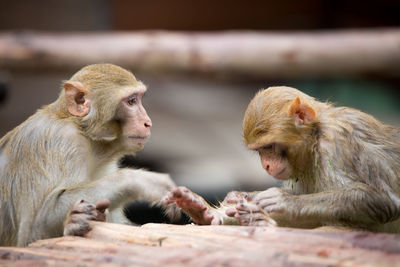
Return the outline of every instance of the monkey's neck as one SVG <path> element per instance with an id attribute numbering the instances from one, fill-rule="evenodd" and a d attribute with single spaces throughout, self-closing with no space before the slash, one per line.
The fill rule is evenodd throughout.
<path id="1" fill-rule="evenodd" d="M 318 122 L 316 123 L 312 131 L 309 133 L 307 138 L 302 140 L 302 146 L 295 149 L 297 152 L 294 158 L 296 159 L 295 161 L 290 163 L 293 167 L 293 171 L 292 173 L 296 175 L 285 182 L 284 186 L 294 194 L 305 194 L 309 193 L 314 192 L 316 184 L 315 178 L 318 174 L 318 144 L 320 136 L 320 131 Z"/>
<path id="2" fill-rule="evenodd" d="M 90 141 L 91 145 L 92 155 L 96 155 L 91 161 L 90 167 L 91 173 L 90 177 L 95 177 L 99 178 L 97 174 L 102 174 L 102 175 L 110 173 L 117 171 L 118 167 L 118 160 L 126 154 L 125 151 L 118 149 L 114 149 L 119 145 L 114 142 L 108 142 Z"/>
<path id="3" fill-rule="evenodd" d="M 121 146 L 117 141 L 108 142 L 104 141 L 95 141 L 91 140 L 91 146 L 93 151 L 97 156 L 97 160 L 101 162 L 102 160 L 110 161 L 110 159 L 114 159 L 118 160 L 121 157 L 127 153 Z"/>

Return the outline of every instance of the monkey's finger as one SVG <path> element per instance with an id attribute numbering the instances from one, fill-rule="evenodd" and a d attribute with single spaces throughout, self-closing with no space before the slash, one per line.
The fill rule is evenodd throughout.
<path id="1" fill-rule="evenodd" d="M 161 201 L 161 205 L 165 205 L 166 206 L 170 204 L 175 203 L 176 199 L 174 196 L 173 192 L 169 192 L 165 198 Z"/>
<path id="2" fill-rule="evenodd" d="M 236 205 L 235 209 L 236 208 L 239 211 L 253 212 L 257 212 L 261 209 L 256 205 L 247 203 L 248 204 L 241 203 L 243 204 Z"/>
<path id="3" fill-rule="evenodd" d="M 248 198 L 248 194 L 244 192 L 241 192 L 233 191 L 229 193 L 228 194 L 224 200 L 223 202 L 229 204 L 236 204 L 241 201 L 243 200 L 247 200 Z"/>
<path id="4" fill-rule="evenodd" d="M 220 219 L 215 217 L 211 220 L 211 225 L 221 225 L 222 223 Z"/>
<path id="5" fill-rule="evenodd" d="M 106 221 L 106 214 L 101 212 L 98 212 L 96 218 L 93 220 L 97 221 L 104 222 Z"/>
<path id="6" fill-rule="evenodd" d="M 237 218 L 240 224 L 240 225 L 245 226 L 250 226 L 254 225 L 255 220 L 245 217 L 240 217 L 238 218 Z"/>
<path id="7" fill-rule="evenodd" d="M 83 199 L 80 200 L 79 199 L 76 203 L 75 201 L 74 207 L 85 206 L 85 205 L 89 205 L 89 202 Z"/>
<path id="8" fill-rule="evenodd" d="M 259 211 L 253 212 L 242 211 L 238 211 L 234 214 L 234 218 L 238 219 L 243 218 L 245 218 L 247 216 L 252 216 L 254 214 L 258 214 L 256 213 L 262 214 L 264 214 Z"/>
<path id="9" fill-rule="evenodd" d="M 69 236 L 67 235 L 74 236 L 83 236 L 91 230 L 91 229 L 90 225 L 86 222 L 86 224 L 75 223 L 67 224 L 64 229 L 64 236 Z"/>
<path id="10" fill-rule="evenodd" d="M 187 188 L 183 186 L 181 186 L 173 188 L 171 192 L 172 192 L 174 198 L 183 198 L 187 196 L 191 191 Z"/>
<path id="11" fill-rule="evenodd" d="M 259 213 L 260 212 L 256 213 L 248 213 L 241 216 L 242 219 L 249 220 L 249 221 L 252 220 L 265 220 L 266 218 L 266 217 L 263 213 Z"/>
<path id="12" fill-rule="evenodd" d="M 174 188 L 173 188 L 171 192 L 172 194 L 172 198 L 181 198 L 183 194 L 183 191 L 181 187 L 176 187 Z"/>
<path id="13" fill-rule="evenodd" d="M 252 224 L 250 225 L 255 226 L 269 226 L 273 227 L 277 226 L 276 222 L 272 220 L 260 220 L 256 221 Z"/>
<path id="14" fill-rule="evenodd" d="M 73 207 L 71 211 L 71 214 L 81 213 L 85 213 L 89 214 L 95 210 L 95 206 L 94 205 L 87 202 L 88 201 L 80 200 L 82 201 L 78 201 Z"/>
<path id="15" fill-rule="evenodd" d="M 276 198 L 270 198 L 268 199 L 264 199 L 257 202 L 257 205 L 262 208 L 264 209 L 269 206 L 276 205 L 278 203 L 278 199 Z"/>
<path id="16" fill-rule="evenodd" d="M 103 199 L 99 201 L 96 204 L 96 208 L 99 212 L 104 213 L 107 208 L 109 208 L 110 204 L 110 201 L 107 199 Z"/>
<path id="17" fill-rule="evenodd" d="M 239 218 L 238 219 L 241 225 L 256 226 L 276 226 L 276 222 L 269 217 L 264 214 L 260 213 L 254 213 L 252 214 L 248 214 Z"/>
<path id="18" fill-rule="evenodd" d="M 203 216 L 204 220 L 206 221 L 210 221 L 212 222 L 215 218 L 212 214 L 205 212 L 204 211 Z"/>
<path id="19" fill-rule="evenodd" d="M 235 215 L 237 211 L 236 208 L 232 207 L 229 208 L 225 211 L 226 215 L 230 217 L 234 217 L 234 215 Z"/>

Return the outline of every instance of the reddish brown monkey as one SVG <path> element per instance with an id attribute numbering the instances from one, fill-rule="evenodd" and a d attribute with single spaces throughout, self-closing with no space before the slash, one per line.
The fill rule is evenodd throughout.
<path id="1" fill-rule="evenodd" d="M 208 207 L 204 201 L 185 188 L 175 188 L 169 195 L 167 203 L 175 202 L 186 211 L 191 207 L 188 214 L 203 218 L 199 223 L 223 223 L 227 215 L 237 219 L 241 225 L 267 225 L 276 224 L 281 226 L 311 228 L 323 226 L 340 226 L 382 232 L 400 232 L 400 129 L 382 123 L 369 115 L 354 109 L 343 107 L 336 107 L 328 103 L 322 103 L 296 89 L 287 87 L 271 87 L 256 94 L 246 110 L 243 123 L 243 137 L 245 145 L 250 149 L 259 153 L 262 166 L 268 173 L 283 182 L 282 188 L 271 188 L 262 192 L 246 193 L 233 193 L 233 205 L 224 213 L 225 206 L 216 210 Z"/>
<path id="2" fill-rule="evenodd" d="M 105 209 L 109 209 L 108 221 L 120 223 L 128 222 L 123 213 L 123 206 L 128 202 L 139 198 L 158 204 L 175 185 L 168 175 L 141 170 L 127 169 L 118 169 L 117 162 L 124 154 L 132 154 L 142 149 L 150 135 L 151 121 L 142 104 L 142 99 L 147 87 L 135 78 L 133 74 L 117 66 L 109 64 L 98 64 L 85 67 L 63 83 L 63 88 L 58 99 L 53 103 L 38 110 L 34 115 L 0 139 L 0 245 L 25 245 L 38 239 L 60 236 L 64 233 L 70 235 L 82 235 L 90 230 L 88 220 L 106 220 Z M 179 214 L 174 206 L 168 206 L 168 213 L 171 218 Z"/>

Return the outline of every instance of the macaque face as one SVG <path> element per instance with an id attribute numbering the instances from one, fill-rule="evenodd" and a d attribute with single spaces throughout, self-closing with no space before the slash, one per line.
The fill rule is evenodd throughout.
<path id="1" fill-rule="evenodd" d="M 121 124 L 122 134 L 122 138 L 124 146 L 137 150 L 142 150 L 147 140 L 150 136 L 150 130 L 152 123 L 145 109 L 142 104 L 142 98 L 147 89 L 142 85 L 132 90 L 129 95 L 123 98 L 122 99 L 118 109 L 117 115 L 117 119 Z"/>
<path id="2" fill-rule="evenodd" d="M 273 143 L 256 149 L 259 154 L 262 166 L 270 175 L 277 179 L 281 180 L 285 180 L 289 179 L 292 172 L 292 167 L 291 167 L 287 158 L 286 152 L 284 148 L 278 144 Z"/>

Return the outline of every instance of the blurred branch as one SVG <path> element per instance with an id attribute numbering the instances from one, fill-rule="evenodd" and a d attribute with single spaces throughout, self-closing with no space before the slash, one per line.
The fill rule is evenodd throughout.
<path id="1" fill-rule="evenodd" d="M 149 31 L 137 32 L 81 33 L 4 32 L 0 33 L 0 69 L 31 70 L 77 69 L 90 63 L 109 62 L 124 66 L 133 71 L 197 74 L 234 75 L 264 78 L 288 78 L 310 76 L 361 75 L 400 76 L 400 29 L 336 31 L 292 33 L 246 32 L 191 33 L 175 32 Z"/>

